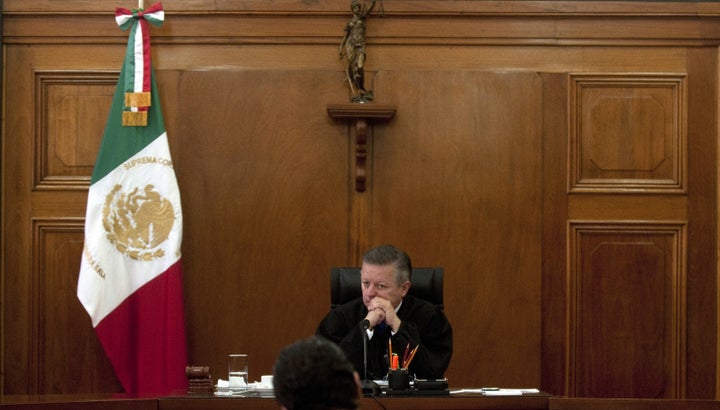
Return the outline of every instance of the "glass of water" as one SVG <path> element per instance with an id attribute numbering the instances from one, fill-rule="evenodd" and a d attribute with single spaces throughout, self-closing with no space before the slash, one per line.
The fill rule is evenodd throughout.
<path id="1" fill-rule="evenodd" d="M 248 354 L 230 354 L 228 364 L 229 373 L 228 378 L 230 390 L 244 390 L 248 388 Z"/>

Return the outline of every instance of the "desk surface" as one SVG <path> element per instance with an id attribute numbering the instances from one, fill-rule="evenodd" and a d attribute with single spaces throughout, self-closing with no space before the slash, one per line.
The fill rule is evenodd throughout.
<path id="1" fill-rule="evenodd" d="M 382 397 L 363 397 L 360 402 L 360 409 L 365 410 L 379 409 L 406 410 L 459 410 L 468 409 L 491 410 L 546 410 L 548 406 L 548 400 L 552 395 L 540 393 L 531 395 L 515 396 L 454 395 L 450 396 Z M 219 410 L 242 410 L 246 409 L 261 410 L 278 410 L 278 405 L 274 398 L 236 398 L 214 397 L 168 397 L 159 399 L 158 410 L 194 410 L 198 409 Z"/>
<path id="2" fill-rule="evenodd" d="M 116 395 L 42 395 L 40 396 L 4 396 L 0 402 L 0 409 L 5 410 L 206 410 L 278 410 L 279 406 L 274 398 L 237 398 L 206 396 L 184 396 L 138 399 L 133 399 Z M 454 394 L 450 396 L 428 396 L 362 397 L 359 409 L 366 410 L 378 409 L 401 410 L 461 410 L 468 409 L 491 410 L 548 410 L 549 394 L 542 393 L 522 396 L 494 396 L 490 397 L 476 394 Z"/>
<path id="3" fill-rule="evenodd" d="M 497 410 L 720 410 L 720 401 L 714 400 L 638 399 L 586 398 L 569 398 L 540 393 L 535 395 L 509 396 L 456 395 L 441 397 L 434 396 L 412 397 L 381 397 L 376 399 L 369 397 L 362 398 L 360 405 L 361 410 L 385 409 L 394 410 L 460 410 L 464 409 Z M 122 395 L 39 395 L 35 396 L 0 396 L 0 409 L 5 410 L 190 410 L 242 410 L 246 409 L 261 410 L 278 410 L 279 406 L 273 398 L 243 398 L 184 396 L 138 399 L 127 398 Z"/>
<path id="4" fill-rule="evenodd" d="M 122 394 L 71 394 L 63 395 L 57 394 L 55 395 L 32 395 L 4 396 L 0 397 L 0 408 L 3 410 L 157 410 L 158 406 L 158 398 L 130 398 Z"/>
<path id="5" fill-rule="evenodd" d="M 554 397 L 549 400 L 549 410 L 575 410 L 579 409 L 584 410 L 720 410 L 720 401 L 714 400 L 682 399 L 641 399 L 619 398 L 578 398 Z"/>

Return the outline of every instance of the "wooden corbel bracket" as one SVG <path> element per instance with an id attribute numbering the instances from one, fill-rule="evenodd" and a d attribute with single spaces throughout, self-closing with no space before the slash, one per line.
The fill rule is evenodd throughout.
<path id="1" fill-rule="evenodd" d="M 394 105 L 384 105 L 372 103 L 342 103 L 340 104 L 328 104 L 327 111 L 331 118 L 338 120 L 342 119 L 354 121 L 355 128 L 356 162 L 355 166 L 356 188 L 356 192 L 364 192 L 366 188 L 367 132 L 368 122 L 373 121 L 386 121 L 392 119 L 397 111 Z"/>

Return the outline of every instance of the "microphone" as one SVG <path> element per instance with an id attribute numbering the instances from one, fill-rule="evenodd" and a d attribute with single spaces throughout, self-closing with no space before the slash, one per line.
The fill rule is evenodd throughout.
<path id="1" fill-rule="evenodd" d="M 367 330 L 369 329 L 370 323 L 368 319 L 364 319 L 362 322 L 363 356 L 364 378 L 361 382 L 361 389 L 364 396 L 374 396 L 379 394 L 380 388 L 378 384 L 372 380 L 368 380 L 367 375 Z"/>

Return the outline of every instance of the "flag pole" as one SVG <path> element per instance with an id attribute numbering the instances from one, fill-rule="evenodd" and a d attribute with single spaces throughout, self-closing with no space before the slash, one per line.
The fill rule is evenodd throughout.
<path id="1" fill-rule="evenodd" d="M 144 9 L 144 0 L 138 0 L 138 8 L 140 9 Z"/>

